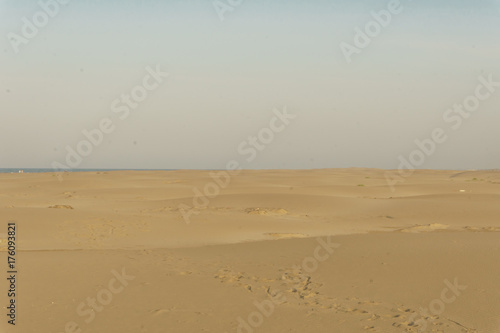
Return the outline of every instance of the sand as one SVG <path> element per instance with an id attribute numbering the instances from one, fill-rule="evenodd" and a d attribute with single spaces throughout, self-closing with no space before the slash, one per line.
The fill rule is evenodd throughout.
<path id="1" fill-rule="evenodd" d="M 224 186 L 225 178 L 207 171 L 122 171 L 55 174 L 0 174 L 0 232 L 1 268 L 7 278 L 7 222 L 16 221 L 16 326 L 8 324 L 9 282 L 5 277 L 0 284 L 2 311 L 0 332 L 89 332 L 104 333 L 181 332 L 500 332 L 500 171 L 445 171 L 419 170 L 391 189 L 386 182 L 384 169 L 352 169 L 244 171 L 230 177 L 230 185 Z M 200 196 L 207 188 L 211 196 Z"/>

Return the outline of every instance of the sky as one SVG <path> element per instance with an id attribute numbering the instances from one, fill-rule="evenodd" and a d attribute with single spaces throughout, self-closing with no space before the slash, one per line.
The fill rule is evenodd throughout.
<path id="1" fill-rule="evenodd" d="M 245 169 L 298 169 L 363 167 L 396 169 L 403 163 L 426 169 L 500 169 L 500 0 L 400 0 L 322 0 L 177 0 L 167 1 L 0 0 L 0 168 L 224 169 L 232 159 Z M 453 107 L 467 104 L 469 109 L 459 112 Z"/>

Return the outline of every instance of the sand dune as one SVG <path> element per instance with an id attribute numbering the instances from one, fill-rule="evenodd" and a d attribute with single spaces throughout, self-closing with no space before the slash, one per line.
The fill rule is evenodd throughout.
<path id="1" fill-rule="evenodd" d="M 13 327 L 4 319 L 0 325 L 0 332 L 78 332 L 181 332 L 500 332 L 500 205 L 500 171 L 417 171 L 392 191 L 386 184 L 383 169 L 326 169 L 321 170 L 278 170 L 244 171 L 230 179 L 230 184 L 213 196 L 196 197 L 210 183 L 217 184 L 208 171 L 166 171 L 65 173 L 61 182 L 55 174 L 0 174 L 0 211 L 5 227 L 0 232 L 0 248 L 3 263 L 7 261 L 7 221 L 17 221 L 19 288 L 17 325 Z M 8 304 L 6 279 L 0 284 L 2 304 Z M 94 309 L 89 303 L 89 298 L 97 300 Z M 186 207 L 193 208 L 186 221 Z"/>

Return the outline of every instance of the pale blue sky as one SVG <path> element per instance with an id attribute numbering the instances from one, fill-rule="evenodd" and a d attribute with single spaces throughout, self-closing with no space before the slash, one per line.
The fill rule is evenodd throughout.
<path id="1" fill-rule="evenodd" d="M 500 82 L 500 0 L 401 1 L 403 9 L 360 54 L 354 55 L 352 64 L 347 63 L 338 45 L 343 41 L 353 44 L 354 30 L 372 20 L 371 12 L 386 9 L 389 1 L 255 1 L 245 0 L 220 20 L 211 0 L 147 1 L 70 1 L 16 53 L 7 37 L 9 33 L 21 34 L 23 16 L 30 19 L 41 10 L 36 1 L 0 0 L 0 168 L 50 167 L 53 161 L 65 162 L 67 145 L 74 148 L 83 139 L 82 130 L 96 128 L 103 117 L 111 118 L 117 126 L 90 155 L 82 159 L 79 168 L 188 168 L 192 169 L 223 168 L 230 159 L 239 160 L 244 168 L 298 168 L 361 167 L 398 168 L 398 155 L 408 156 L 416 147 L 414 140 L 427 138 L 435 127 L 443 127 L 450 136 L 425 162 L 421 168 L 499 168 L 500 88 L 481 104 L 478 110 L 454 132 L 443 119 L 444 111 L 474 93 L 480 75 L 491 75 Z M 142 82 L 146 67 L 158 65 L 171 75 L 122 121 L 111 110 L 111 102 Z M 284 108 L 298 117 L 250 163 L 238 152 L 238 145 L 267 126 L 275 108 Z"/>

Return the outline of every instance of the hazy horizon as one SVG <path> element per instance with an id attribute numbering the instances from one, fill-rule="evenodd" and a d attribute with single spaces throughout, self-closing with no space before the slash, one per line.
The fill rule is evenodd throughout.
<path id="1" fill-rule="evenodd" d="M 74 150 L 85 137 L 82 131 L 98 128 L 103 118 L 111 119 L 114 127 L 75 168 L 94 169 L 224 169 L 229 161 L 236 160 L 243 169 L 307 169 L 357 167 L 396 169 L 417 147 L 415 141 L 429 139 L 436 128 L 443 129 L 447 139 L 425 158 L 419 169 L 495 169 L 500 167 L 500 154 L 493 143 L 500 142 L 500 87 L 490 94 L 468 118 L 444 120 L 446 111 L 475 93 L 481 78 L 500 83 L 500 1 L 401 1 L 401 12 L 391 17 L 390 23 L 348 62 L 341 49 L 342 42 L 354 44 L 355 30 L 374 20 L 372 12 L 387 10 L 390 1 L 269 1 L 243 1 L 225 13 L 223 22 L 212 1 L 92 1 L 60 3 L 57 13 L 25 44 L 12 45 L 12 33 L 22 36 L 23 16 L 31 20 L 42 9 L 37 1 L 4 1 L 0 2 L 0 62 L 0 100 L 3 111 L 0 126 L 0 168 L 52 168 L 54 161 L 67 166 L 67 146 Z M 145 75 L 156 69 L 169 74 L 134 108 L 119 110 L 114 101 L 144 82 Z M 296 117 L 261 150 L 243 142 L 268 127 L 277 110 L 285 110 Z"/>

